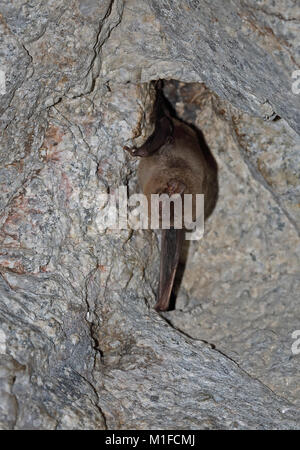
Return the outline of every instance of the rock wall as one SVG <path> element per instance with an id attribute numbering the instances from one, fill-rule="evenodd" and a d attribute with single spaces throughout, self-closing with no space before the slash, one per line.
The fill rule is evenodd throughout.
<path id="1" fill-rule="evenodd" d="M 291 429 L 299 428 L 299 357 L 291 352 L 293 330 L 299 329 L 299 144 L 299 97 L 291 91 L 292 73 L 299 68 L 299 7 L 296 1 L 237 1 L 205 1 L 72 0 L 68 1 L 0 1 L 0 69 L 5 75 L 5 86 L 0 97 L 1 122 L 0 217 L 0 423 L 2 429 Z M 127 184 L 130 193 L 137 191 L 136 162 L 121 149 L 126 144 L 143 142 L 154 127 L 149 120 L 155 96 L 151 79 L 178 79 L 165 84 L 165 92 L 179 116 L 200 128 L 219 168 L 219 197 L 215 210 L 207 222 L 204 239 L 191 244 L 174 310 L 160 316 L 153 310 L 158 274 L 158 234 L 148 231 L 100 229 L 101 195 Z"/>

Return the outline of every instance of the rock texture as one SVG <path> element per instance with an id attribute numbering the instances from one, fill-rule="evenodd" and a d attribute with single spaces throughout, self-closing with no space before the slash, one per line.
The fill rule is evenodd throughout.
<path id="1" fill-rule="evenodd" d="M 291 73 L 299 67 L 299 8 L 296 1 L 273 2 L 229 1 L 225 12 L 224 2 L 107 0 L 27 1 L 0 2 L 0 70 L 5 71 L 6 93 L 1 95 L 0 202 L 0 425 L 4 429 L 250 429 L 299 429 L 299 356 L 291 354 L 292 332 L 299 328 L 299 136 L 299 97 L 291 92 Z M 166 82 L 165 91 L 180 117 L 200 127 L 219 167 L 219 199 L 215 210 L 207 222 L 204 240 L 191 244 L 175 310 L 159 316 L 153 311 L 158 273 L 158 235 L 149 231 L 101 229 L 99 225 L 102 214 L 101 193 L 116 193 L 119 185 L 127 185 L 130 193 L 137 191 L 136 162 L 121 150 L 124 144 L 143 142 L 154 128 L 149 120 L 155 93 L 149 80 L 161 78 L 175 79 L 190 83 Z M 282 119 L 265 123 L 261 117 L 274 118 L 275 113 Z M 206 88 L 202 81 L 224 100 Z"/>
<path id="2" fill-rule="evenodd" d="M 196 242 L 191 246 L 177 300 L 176 310 L 166 314 L 166 318 L 176 327 L 194 338 L 203 339 L 215 344 L 217 348 L 235 361 L 251 375 L 258 378 L 279 394 L 292 400 L 299 405 L 299 357 L 291 354 L 292 332 L 299 328 L 299 314 L 298 298 L 300 274 L 299 219 L 299 158 L 300 140 L 283 120 L 268 123 L 239 112 L 197 84 L 185 85 L 171 83 L 168 87 L 169 97 L 174 99 L 174 105 L 184 119 L 196 124 L 202 131 L 213 154 L 217 160 L 219 172 L 219 199 L 213 214 L 206 223 L 206 233 L 200 244 Z"/>
<path id="3" fill-rule="evenodd" d="M 107 44 L 106 58 L 103 67 L 105 75 L 110 78 L 146 81 L 150 78 L 173 78 L 185 81 L 202 81 L 221 97 L 228 100 L 243 111 L 265 118 L 272 118 L 278 115 L 286 119 L 294 129 L 300 132 L 300 98 L 292 92 L 293 72 L 300 69 L 300 49 L 299 45 L 300 9 L 297 0 L 287 0 L 280 2 L 273 2 L 269 0 L 227 0 L 225 6 L 223 0 L 206 1 L 202 0 L 153 0 L 137 2 L 133 0 L 128 0 L 126 5 L 120 27 L 112 33 L 111 38 Z"/>

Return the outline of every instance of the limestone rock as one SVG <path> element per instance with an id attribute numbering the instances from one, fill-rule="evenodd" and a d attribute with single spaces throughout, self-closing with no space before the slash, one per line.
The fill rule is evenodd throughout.
<path id="1" fill-rule="evenodd" d="M 5 75 L 5 92 L 1 94 L 0 189 L 0 427 L 4 429 L 221 429 L 299 429 L 299 384 L 297 358 L 291 351 L 291 332 L 300 327 L 297 321 L 299 282 L 299 175 L 298 138 L 292 128 L 299 131 L 299 97 L 291 92 L 291 73 L 300 66 L 297 33 L 299 26 L 299 5 L 292 1 L 229 1 L 226 10 L 222 1 L 88 0 L 0 1 L 0 69 Z M 128 186 L 129 193 L 137 192 L 136 162 L 123 151 L 123 145 L 143 142 L 154 129 L 150 119 L 155 93 L 150 81 L 157 78 L 174 79 L 190 84 L 169 83 L 164 87 L 179 116 L 201 128 L 208 145 L 219 166 L 219 201 L 207 223 L 205 239 L 190 246 L 186 269 L 178 295 L 176 309 L 160 317 L 153 310 L 157 285 L 159 249 L 158 233 L 147 231 L 101 229 L 102 194 L 117 194 L 118 186 Z M 275 112 L 282 120 L 264 123 L 262 117 L 274 118 Z"/>

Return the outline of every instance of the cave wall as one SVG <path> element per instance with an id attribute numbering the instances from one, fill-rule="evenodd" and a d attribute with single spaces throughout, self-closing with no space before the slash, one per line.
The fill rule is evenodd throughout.
<path id="1" fill-rule="evenodd" d="M 0 2 L 1 69 L 5 74 L 5 93 L 0 96 L 1 124 L 0 159 L 0 423 L 2 429 L 246 429 L 299 428 L 299 358 L 291 353 L 291 333 L 298 328 L 299 254 L 299 95 L 293 95 L 291 73 L 299 68 L 299 6 L 291 0 L 280 2 L 243 0 L 223 2 L 114 0 Z M 99 200 L 101 194 L 114 191 L 119 185 L 127 185 L 130 193 L 137 191 L 136 162 L 122 150 L 125 143 L 142 143 L 154 128 L 149 121 L 155 94 L 150 81 L 159 78 L 179 81 L 166 83 L 165 90 L 180 117 L 200 127 L 219 167 L 219 201 L 207 223 L 204 240 L 192 244 L 175 309 L 160 317 L 153 309 L 158 275 L 158 234 L 148 231 L 100 230 L 101 206 Z"/>

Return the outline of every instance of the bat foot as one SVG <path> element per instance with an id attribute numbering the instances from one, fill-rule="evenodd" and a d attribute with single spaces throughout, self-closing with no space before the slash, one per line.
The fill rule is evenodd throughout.
<path id="1" fill-rule="evenodd" d="M 166 144 L 173 145 L 175 141 L 174 137 L 171 135 L 169 136 L 168 136 L 166 140 Z"/>
<path id="2" fill-rule="evenodd" d="M 133 147 L 123 146 L 123 150 L 127 151 L 131 156 L 137 156 L 137 153 L 139 149 L 138 149 L 135 147 Z"/>

